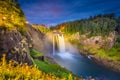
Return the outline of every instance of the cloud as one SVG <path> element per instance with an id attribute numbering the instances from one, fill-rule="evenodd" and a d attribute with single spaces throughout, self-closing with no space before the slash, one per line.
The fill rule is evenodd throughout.
<path id="1" fill-rule="evenodd" d="M 36 23 L 40 24 L 38 23 L 51 24 L 56 24 L 61 23 L 65 21 L 74 20 L 84 18 L 88 18 L 89 16 L 93 16 L 98 14 L 101 13 L 109 13 L 113 12 L 117 14 L 118 15 L 120 15 L 119 12 L 120 12 L 119 8 L 120 10 L 120 1 L 118 0 L 107 0 L 109 1 L 103 0 L 20 0 L 20 3 L 21 7 L 23 10 L 26 16 L 27 20 L 31 22 L 32 23 Z"/>

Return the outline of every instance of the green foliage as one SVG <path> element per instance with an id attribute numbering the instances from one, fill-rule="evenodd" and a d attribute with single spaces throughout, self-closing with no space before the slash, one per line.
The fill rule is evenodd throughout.
<path id="1" fill-rule="evenodd" d="M 37 65 L 39 69 L 46 73 L 52 73 L 60 77 L 62 77 L 62 73 L 65 72 L 67 71 L 66 70 L 61 68 L 61 67 L 56 64 L 50 64 L 50 63 L 37 60 L 34 60 L 35 64 Z M 66 73 L 66 74 L 67 74 L 68 73 Z"/>
<path id="2" fill-rule="evenodd" d="M 26 64 L 17 64 L 15 67 L 15 63 L 13 61 L 9 61 L 9 63 L 6 62 L 5 57 L 6 59 L 5 55 L 4 55 L 0 63 L 0 80 L 68 80 L 67 78 L 59 78 L 55 76 L 52 74 L 47 74 L 45 73 L 40 70 L 39 71 L 35 65 L 33 66 L 29 66 Z M 70 78 L 69 80 L 72 80 Z"/>
<path id="3" fill-rule="evenodd" d="M 37 27 L 39 28 L 37 29 L 44 33 L 50 32 L 50 29 L 48 28 Z"/>
<path id="4" fill-rule="evenodd" d="M 116 41 L 114 45 L 115 48 L 120 48 L 120 42 L 118 42 Z"/>
<path id="5" fill-rule="evenodd" d="M 118 54 L 120 55 L 120 37 L 118 37 L 113 47 L 114 48 L 116 49 Z"/>
<path id="6" fill-rule="evenodd" d="M 98 51 L 94 49 L 91 48 L 89 51 L 89 53 L 93 55 L 98 53 Z"/>
<path id="7" fill-rule="evenodd" d="M 33 63 L 37 66 L 39 70 L 46 73 L 47 74 L 51 74 L 56 76 L 60 78 L 64 78 L 66 80 L 76 80 L 77 78 L 64 68 L 62 68 L 57 64 L 53 64 L 49 62 L 49 61 L 45 59 L 45 61 L 41 61 L 37 59 L 33 59 Z M 30 50 L 30 54 L 32 57 L 36 57 L 43 56 L 43 54 L 39 52 L 34 49 L 32 49 Z M 45 56 L 44 55 L 44 57 L 45 57 Z"/>
<path id="8" fill-rule="evenodd" d="M 85 34 L 87 33 L 89 37 L 94 36 L 99 36 L 97 35 L 105 36 L 109 35 L 109 33 L 114 31 L 117 24 L 116 20 L 114 16 L 114 14 L 105 14 L 107 15 L 103 15 L 99 16 L 101 15 L 95 16 L 92 18 L 91 17 L 88 19 L 77 20 L 72 22 L 68 22 L 61 24 L 60 24 L 56 26 L 51 28 L 52 30 L 56 29 L 54 30 L 58 29 L 59 31 L 63 25 L 65 26 L 64 30 L 61 30 L 67 34 L 72 34 L 78 32 L 81 34 Z"/>
<path id="9" fill-rule="evenodd" d="M 44 62 L 36 60 L 35 61 L 36 64 L 39 65 L 37 69 L 37 66 L 35 65 L 28 66 L 27 64 L 15 64 L 15 62 L 13 61 L 6 62 L 6 58 L 4 54 L 3 57 L 0 62 L 0 80 L 77 80 L 77 78 L 72 75 L 73 74 L 67 72 L 67 71 L 56 64 L 57 65 L 54 65 Z M 48 71 L 49 72 L 44 72 L 44 71 Z M 40 69 L 40 70 L 38 69 L 39 67 Z M 41 67 L 43 68 L 40 68 Z M 59 72 L 56 72 L 57 71 Z M 57 76 L 59 77 L 56 77 Z"/>
<path id="10" fill-rule="evenodd" d="M 66 69 L 62 68 L 58 65 L 57 64 L 52 64 L 47 62 L 43 62 L 44 61 L 34 60 L 35 63 L 41 71 L 45 72 L 45 73 L 49 73 L 61 78 L 67 78 L 71 76 L 73 78 L 73 75 L 70 75 L 70 72 L 68 72 Z M 67 79 L 70 80 L 70 79 Z M 70 75 L 70 76 L 69 75 Z M 71 79 L 72 80 L 72 79 Z"/>
<path id="11" fill-rule="evenodd" d="M 114 46 L 110 49 L 109 48 L 109 53 L 108 51 L 110 57 L 111 56 L 120 56 L 120 37 L 118 36 L 115 43 L 114 42 Z"/>
<path id="12" fill-rule="evenodd" d="M 51 30 L 44 25 L 33 24 L 32 26 L 36 29 L 40 30 L 39 31 L 43 33 L 47 33 L 51 31 Z"/>
<path id="13" fill-rule="evenodd" d="M 17 30 L 24 34 L 25 31 L 26 33 L 25 23 L 25 19 L 24 14 L 20 8 L 17 2 L 13 2 L 9 1 L 11 2 L 7 1 L 0 1 L 0 18 L 1 16 L 0 23 L 0 28 L 3 28 L 11 31 L 12 30 Z"/>
<path id="14" fill-rule="evenodd" d="M 30 51 L 30 55 L 33 57 L 38 57 L 43 56 L 43 54 L 39 52 L 34 49 L 31 49 Z"/>
<path id="15" fill-rule="evenodd" d="M 117 53 L 117 49 L 113 48 L 111 48 L 108 53 L 110 57 L 111 56 L 117 56 L 118 52 Z"/>
<path id="16" fill-rule="evenodd" d="M 100 60 L 105 60 L 109 62 L 113 61 L 111 62 L 119 65 L 118 66 L 114 65 L 114 67 L 119 67 L 120 61 L 119 63 L 120 59 L 120 17 L 118 18 L 114 16 L 116 15 L 112 14 L 100 15 L 102 14 L 96 16 L 92 17 L 91 17 L 87 19 L 78 20 L 70 22 L 63 23 L 51 28 L 51 30 L 59 30 L 63 32 L 68 36 L 66 37 L 73 37 L 71 36 L 79 32 L 80 35 L 77 36 L 81 36 L 80 37 L 79 41 L 68 39 L 69 40 L 70 40 L 72 44 L 76 44 L 80 50 L 81 53 L 85 55 L 92 55 L 96 57 L 102 59 Z M 95 44 L 93 43 L 94 44 L 89 44 L 89 40 L 90 38 L 94 38 L 94 36 L 98 36 L 103 37 L 99 40 L 101 41 L 97 40 L 96 39 Z M 112 39 L 114 40 L 110 43 L 107 38 L 109 38 L 110 37 Z M 64 27 L 64 28 L 62 31 L 61 28 L 63 25 Z M 117 34 L 113 34 L 114 32 L 115 30 Z M 115 44 L 113 45 L 115 46 L 111 46 L 111 43 Z M 88 40 L 88 45 L 87 42 L 87 38 Z M 116 42 L 115 40 L 116 38 Z"/>

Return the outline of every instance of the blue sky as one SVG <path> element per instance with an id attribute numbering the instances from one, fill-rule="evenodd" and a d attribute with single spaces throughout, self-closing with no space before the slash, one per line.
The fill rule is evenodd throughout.
<path id="1" fill-rule="evenodd" d="M 50 25 L 54 25 L 68 21 L 78 20 L 84 18 L 89 18 L 87 17 L 92 16 L 102 13 L 100 14 L 110 13 L 114 13 L 118 16 L 120 16 L 120 0 L 19 0 L 20 5 L 25 14 L 27 20 L 32 24 L 41 24 Z"/>

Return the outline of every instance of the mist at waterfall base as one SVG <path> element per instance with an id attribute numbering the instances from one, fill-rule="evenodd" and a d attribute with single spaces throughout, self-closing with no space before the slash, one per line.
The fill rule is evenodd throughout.
<path id="1" fill-rule="evenodd" d="M 56 51 L 55 46 L 55 40 L 53 40 L 53 51 L 54 49 L 53 54 L 54 60 L 60 65 L 64 67 L 70 71 L 77 76 L 84 78 L 89 77 L 87 76 L 91 76 L 95 78 L 95 80 L 120 80 L 120 74 L 117 73 L 109 69 L 104 67 L 97 64 L 93 61 L 89 58 L 91 57 L 80 56 L 82 55 L 78 54 L 78 52 L 75 46 L 72 46 L 70 43 L 66 42 L 65 43 L 64 36 L 62 35 L 57 35 L 58 39 L 57 38 L 58 42 L 57 40 L 58 47 L 58 51 Z"/>
<path id="2" fill-rule="evenodd" d="M 58 48 L 58 51 L 56 51 L 54 42 L 53 45 L 53 54 L 54 56 L 58 56 L 62 58 L 73 59 L 73 54 L 79 53 L 78 52 L 77 50 L 74 45 L 74 48 L 70 43 L 66 42 L 66 45 L 65 43 L 64 36 L 60 34 L 56 35 L 58 36 L 58 46 L 57 44 Z"/>

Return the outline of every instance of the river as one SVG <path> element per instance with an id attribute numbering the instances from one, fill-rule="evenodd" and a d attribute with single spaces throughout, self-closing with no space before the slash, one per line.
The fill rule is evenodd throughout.
<path id="1" fill-rule="evenodd" d="M 80 56 L 82 55 L 77 54 L 71 54 L 71 49 L 72 51 L 75 49 L 73 49 L 74 47 L 68 49 L 70 50 L 66 50 L 66 47 L 69 47 L 69 45 L 65 45 L 64 36 L 62 34 L 58 34 L 57 36 L 58 40 L 57 38 L 58 52 L 55 48 L 55 42 L 52 43 L 54 43 L 53 46 L 54 53 L 53 55 L 56 62 L 70 71 L 72 71 L 72 73 L 78 76 L 85 78 L 89 76 L 91 76 L 95 78 L 95 80 L 120 80 L 120 74 L 117 73 L 105 67 L 99 65 L 92 60 L 91 61 L 90 57 Z M 75 50 L 74 52 L 75 53 Z"/>
<path id="2" fill-rule="evenodd" d="M 55 55 L 54 58 L 56 61 L 56 62 L 70 71 L 72 71 L 72 73 L 78 76 L 85 78 L 88 76 L 92 76 L 92 77 L 96 78 L 96 80 L 120 80 L 120 74 L 117 73 L 109 69 L 104 67 L 97 64 L 93 61 L 87 57 L 78 55 L 76 53 L 75 55 L 73 54 L 68 53 L 66 54 L 67 53 L 63 54 L 65 53 L 61 54 L 59 53 Z M 100 79 L 97 79 L 98 77 Z"/>

